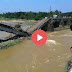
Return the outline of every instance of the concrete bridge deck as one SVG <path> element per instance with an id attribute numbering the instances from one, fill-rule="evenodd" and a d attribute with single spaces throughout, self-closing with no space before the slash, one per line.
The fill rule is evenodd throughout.
<path id="1" fill-rule="evenodd" d="M 27 32 L 17 28 L 6 25 L 4 24 L 6 23 L 0 23 L 0 31 L 3 31 L 11 33 L 18 34 L 16 35 L 28 36 L 28 33 Z"/>
<path id="2" fill-rule="evenodd" d="M 42 19 L 41 21 L 32 26 L 28 29 L 27 28 L 26 32 L 31 33 L 36 30 L 39 29 L 40 29 L 40 27 L 46 23 L 46 22 L 50 20 L 48 19 Z"/>

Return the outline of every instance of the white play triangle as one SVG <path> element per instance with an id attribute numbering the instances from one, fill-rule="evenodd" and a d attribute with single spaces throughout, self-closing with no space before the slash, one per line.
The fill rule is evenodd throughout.
<path id="1" fill-rule="evenodd" d="M 44 38 L 40 35 L 38 33 L 37 36 L 37 41 L 39 41 Z"/>

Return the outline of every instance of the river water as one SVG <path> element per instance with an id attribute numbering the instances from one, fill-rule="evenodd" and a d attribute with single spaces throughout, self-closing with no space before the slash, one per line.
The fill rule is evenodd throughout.
<path id="1" fill-rule="evenodd" d="M 65 72 L 66 70 L 66 65 L 68 61 L 72 58 L 72 53 L 70 52 L 70 48 L 72 45 L 72 32 L 69 30 L 64 30 L 62 31 L 57 31 L 50 33 L 46 32 L 48 37 L 48 39 L 46 43 L 44 45 L 40 46 L 35 45 L 31 40 L 25 40 L 21 43 L 20 44 L 9 48 L 5 50 L 0 50 L 0 72 Z"/>

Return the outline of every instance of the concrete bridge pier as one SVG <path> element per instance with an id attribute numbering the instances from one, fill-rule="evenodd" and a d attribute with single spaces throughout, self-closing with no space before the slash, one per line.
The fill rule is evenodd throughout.
<path id="1" fill-rule="evenodd" d="M 48 24 L 47 29 L 47 31 L 53 32 L 54 30 L 54 21 L 55 20 L 51 19 Z"/>
<path id="2" fill-rule="evenodd" d="M 42 30 L 47 31 L 53 32 L 54 30 L 54 24 L 50 22 L 49 21 L 46 25 L 41 28 Z"/>
<path id="3" fill-rule="evenodd" d="M 47 31 L 53 32 L 54 30 L 54 26 L 53 22 L 50 22 L 47 26 Z"/>
<path id="4" fill-rule="evenodd" d="M 48 24 L 47 24 L 41 28 L 42 30 L 47 31 Z"/>
<path id="5" fill-rule="evenodd" d="M 64 21 L 61 20 L 59 25 L 60 27 L 64 27 L 65 25 Z"/>
<path id="6" fill-rule="evenodd" d="M 72 21 L 71 23 L 70 19 L 68 19 L 67 24 L 68 25 L 72 25 Z"/>

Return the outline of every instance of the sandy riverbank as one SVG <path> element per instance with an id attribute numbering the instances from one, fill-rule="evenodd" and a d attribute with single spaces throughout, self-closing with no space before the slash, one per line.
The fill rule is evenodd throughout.
<path id="1" fill-rule="evenodd" d="M 15 22 L 34 22 L 35 23 L 39 21 L 33 20 L 0 20 L 0 22 L 6 22 L 4 23 Z"/>

